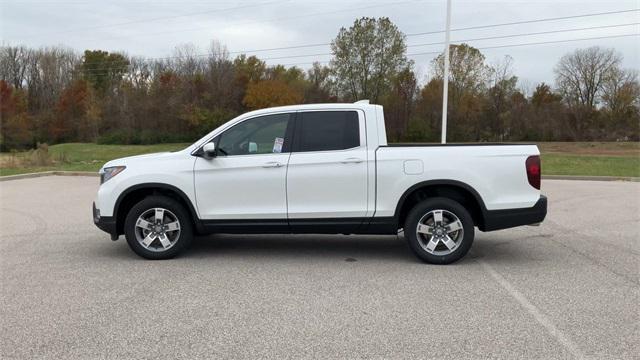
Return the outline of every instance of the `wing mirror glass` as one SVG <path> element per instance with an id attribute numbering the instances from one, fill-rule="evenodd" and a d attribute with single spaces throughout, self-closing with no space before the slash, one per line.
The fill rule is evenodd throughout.
<path id="1" fill-rule="evenodd" d="M 206 144 L 205 144 L 202 149 L 205 156 L 211 158 L 216 156 L 216 148 L 215 143 L 211 142 L 210 142 Z"/>

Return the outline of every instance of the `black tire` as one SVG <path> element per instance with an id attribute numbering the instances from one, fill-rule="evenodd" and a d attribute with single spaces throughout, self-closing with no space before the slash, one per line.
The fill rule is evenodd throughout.
<path id="1" fill-rule="evenodd" d="M 151 196 L 144 199 L 132 207 L 126 217 L 124 227 L 125 236 L 128 244 L 133 251 L 140 256 L 147 259 L 154 260 L 170 259 L 174 257 L 189 246 L 193 238 L 193 228 L 191 216 L 185 208 L 177 201 L 168 197 L 162 196 Z M 180 224 L 180 233 L 172 246 L 163 251 L 153 251 L 146 249 L 143 245 L 139 243 L 136 237 L 136 223 L 139 216 L 145 212 L 154 208 L 163 208 L 168 210 L 176 216 Z"/>
<path id="2" fill-rule="evenodd" d="M 418 258 L 428 263 L 435 264 L 449 264 L 459 260 L 466 255 L 472 245 L 474 238 L 474 225 L 473 220 L 469 212 L 459 203 L 451 199 L 438 197 L 426 200 L 414 206 L 409 213 L 405 221 L 404 228 L 404 235 L 411 249 Z M 462 225 L 463 231 L 459 245 L 451 253 L 444 255 L 438 255 L 430 253 L 423 248 L 419 241 L 417 231 L 418 223 L 421 218 L 433 210 L 445 210 L 458 217 Z"/>

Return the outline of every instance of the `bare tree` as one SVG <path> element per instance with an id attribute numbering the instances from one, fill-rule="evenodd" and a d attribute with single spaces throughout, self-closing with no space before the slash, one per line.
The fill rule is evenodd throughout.
<path id="1" fill-rule="evenodd" d="M 32 56 L 32 51 L 22 46 L 10 47 L 12 46 L 8 46 L 0 48 L 0 79 L 1 79 L 12 85 L 16 88 L 21 88 L 25 85 L 29 61 L 29 57 Z"/>
<path id="2" fill-rule="evenodd" d="M 571 106 L 581 106 L 591 110 L 597 106 L 606 82 L 610 79 L 614 72 L 621 62 L 621 56 L 612 49 L 605 49 L 596 46 L 585 49 L 579 49 L 562 57 L 555 69 L 557 87 L 565 100 Z"/>
<path id="3" fill-rule="evenodd" d="M 602 91 L 602 102 L 605 108 L 613 112 L 623 112 L 627 107 L 640 107 L 640 85 L 638 79 L 638 73 L 636 70 L 615 68 L 605 82 Z"/>

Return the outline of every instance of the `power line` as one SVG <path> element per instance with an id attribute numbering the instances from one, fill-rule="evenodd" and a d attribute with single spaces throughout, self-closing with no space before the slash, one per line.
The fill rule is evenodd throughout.
<path id="1" fill-rule="evenodd" d="M 636 36 L 640 36 L 640 33 L 636 33 L 632 34 L 627 34 L 607 36 L 594 37 L 574 39 L 571 39 L 552 41 L 534 42 L 504 45 L 480 47 L 476 49 L 482 50 L 514 47 L 529 46 L 562 43 L 582 41 L 595 40 L 614 38 L 619 38 Z M 291 63 L 279 64 L 277 65 L 287 66 L 310 65 L 316 62 L 322 64 L 331 62 L 329 60 L 322 61 L 298 63 Z M 411 53 L 406 56 L 417 56 L 441 54 L 443 51 L 433 51 L 431 52 Z M 110 69 L 100 69 L 100 71 L 94 72 L 87 72 L 80 70 L 81 72 L 95 75 L 108 74 Z M 276 59 L 277 58 L 264 58 L 263 61 Z M 317 54 L 313 56 L 322 55 L 332 55 L 330 54 Z M 279 57 L 277 59 L 290 58 L 292 57 Z M 305 57 L 304 56 L 293 56 L 296 57 Z"/>
<path id="2" fill-rule="evenodd" d="M 593 13 L 560 17 L 546 18 L 537 19 L 513 22 L 502 23 L 458 28 L 451 29 L 452 32 L 457 31 L 472 30 L 489 28 L 522 24 L 536 23 L 541 22 L 553 21 L 596 16 L 615 14 L 623 13 L 636 12 L 640 11 L 640 9 L 626 9 L 628 10 L 611 11 L 607 12 Z M 446 31 L 444 30 L 438 30 L 440 31 L 435 31 L 416 33 L 406 34 L 407 37 L 427 35 L 443 33 Z"/>
<path id="3" fill-rule="evenodd" d="M 537 35 L 557 33 L 601 29 L 636 25 L 640 25 L 637 21 L 636 23 L 619 24 L 598 26 L 544 31 L 540 32 L 523 33 L 476 38 L 452 40 L 452 42 L 458 43 L 465 42 L 487 40 Z M 317 54 L 295 55 L 265 58 L 260 60 L 277 60 L 293 58 L 297 58 L 319 56 L 326 56 L 333 55 L 330 53 L 315 53 Z M 317 46 L 319 44 L 314 44 L 312 45 L 301 45 L 297 46 L 276 48 L 256 50 L 243 52 L 239 51 L 233 52 L 228 52 L 228 54 L 241 54 L 258 51 L 266 51 Z M 444 44 L 444 42 L 435 42 L 431 43 L 416 44 L 408 45 L 407 48 Z M 154 59 L 152 58 L 147 60 L 163 60 L 167 59 L 184 58 L 179 56 L 174 57 L 158 58 Z M 106 70 L 110 68 L 88 68 L 83 71 L 100 70 Z M 193 57 L 200 57 L 209 56 L 212 54 L 197 54 Z M 127 62 L 121 62 L 120 64 L 124 66 Z M 109 65 L 115 65 L 119 63 L 116 62 Z M 116 70 L 118 67 L 114 67 Z"/>
<path id="4" fill-rule="evenodd" d="M 607 36 L 595 37 L 576 39 L 572 39 L 552 41 L 535 42 L 515 44 L 482 47 L 476 48 L 480 50 L 503 48 L 514 47 L 527 46 L 549 44 L 562 43 L 579 41 L 596 40 L 614 38 L 630 37 L 635 36 L 640 36 L 640 33 L 636 33 L 632 34 L 628 34 Z M 407 56 L 414 56 L 427 55 L 434 54 L 434 52 L 425 52 L 421 53 L 408 54 Z M 438 54 L 442 52 L 435 52 Z"/>
<path id="5" fill-rule="evenodd" d="M 458 31 L 470 29 L 487 28 L 503 26 L 509 25 L 531 23 L 535 22 L 552 21 L 562 19 L 566 19 L 614 14 L 621 13 L 635 12 L 640 11 L 640 9 L 627 9 L 629 10 L 624 10 L 605 12 L 576 15 L 570 16 L 527 20 L 515 22 L 483 25 L 465 28 L 453 29 L 450 31 Z M 331 43 L 318 43 L 316 44 L 303 44 L 291 46 L 287 46 L 270 48 L 227 52 L 229 54 L 245 54 L 259 52 L 273 51 L 293 49 L 307 48 L 325 46 L 329 46 Z M 408 34 L 407 37 L 431 34 L 443 33 L 444 29 L 439 31 L 436 31 L 420 33 Z M 178 56 L 170 56 L 172 57 L 148 58 L 148 60 L 168 60 L 177 58 L 181 58 Z M 416 46 L 444 44 L 442 41 L 437 43 L 414 45 Z M 207 53 L 208 54 L 196 54 L 195 57 L 205 57 L 211 55 Z M 561 30 L 564 31 L 576 31 L 579 29 L 574 29 L 572 30 Z M 347 10 L 347 11 L 356 10 L 356 8 Z M 458 40 L 461 41 L 473 41 L 471 40 Z M 617 26 L 627 26 L 625 25 L 614 25 Z M 525 35 L 516 35 L 520 37 Z M 483 38 L 482 40 L 491 38 Z M 510 37 L 516 36 L 515 34 Z"/>
<path id="6" fill-rule="evenodd" d="M 524 33 L 504 35 L 496 36 L 475 38 L 456 40 L 452 40 L 452 42 L 461 42 L 476 41 L 507 38 L 526 36 L 530 36 L 548 34 L 567 32 L 590 30 L 620 27 L 636 25 L 640 25 L 640 22 L 635 23 L 619 24 L 587 27 L 557 30 L 553 30 L 538 32 Z M 415 44 L 409 45 L 406 47 L 413 47 L 444 44 L 444 42 L 435 42 L 431 43 Z"/>

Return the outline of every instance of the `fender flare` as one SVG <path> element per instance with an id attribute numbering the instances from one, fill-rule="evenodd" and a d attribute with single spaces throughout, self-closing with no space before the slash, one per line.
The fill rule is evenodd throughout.
<path id="1" fill-rule="evenodd" d="M 394 218 L 399 222 L 400 213 L 408 196 L 418 189 L 429 186 L 435 186 L 442 185 L 458 187 L 468 191 L 474 197 L 480 208 L 483 219 L 486 215 L 487 209 L 479 193 L 471 186 L 461 181 L 444 179 L 436 179 L 419 182 L 413 185 L 402 194 L 398 201 L 394 214 Z"/>
<path id="2" fill-rule="evenodd" d="M 113 215 L 114 219 L 118 219 L 120 207 L 123 200 L 131 193 L 138 190 L 143 189 L 160 189 L 167 190 L 171 191 L 175 193 L 187 204 L 189 213 L 191 214 L 193 221 L 197 228 L 199 228 L 200 221 L 196 210 L 193 204 L 187 195 L 181 190 L 175 186 L 164 183 L 142 183 L 131 186 L 123 191 L 118 197 L 115 203 Z"/>

